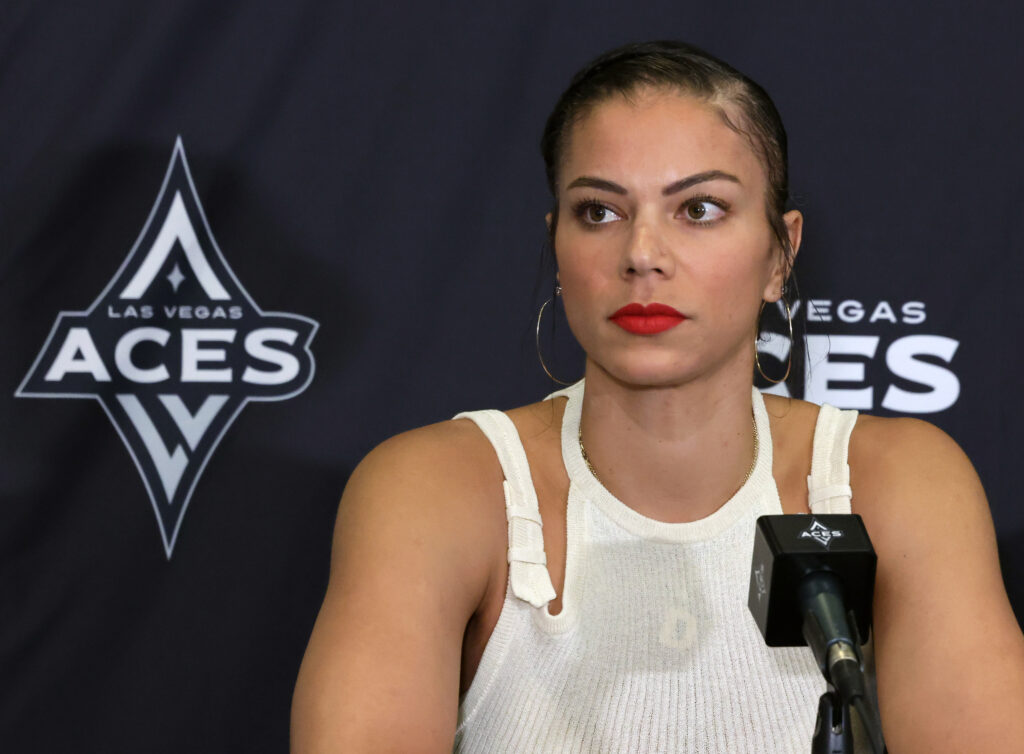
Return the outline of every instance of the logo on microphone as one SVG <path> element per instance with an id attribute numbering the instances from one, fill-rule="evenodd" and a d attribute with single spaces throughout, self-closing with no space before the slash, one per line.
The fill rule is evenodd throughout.
<path id="1" fill-rule="evenodd" d="M 814 540 L 829 550 L 830 544 L 832 539 L 845 536 L 842 530 L 834 529 L 830 529 L 819 522 L 813 518 L 810 526 L 800 534 L 800 538 L 809 538 Z"/>
<path id="2" fill-rule="evenodd" d="M 753 572 L 757 590 L 758 603 L 767 595 L 767 589 L 765 573 L 765 564 L 761 563 Z"/>
<path id="3" fill-rule="evenodd" d="M 159 194 L 138 239 L 109 283 L 86 311 L 61 311 L 32 367 L 16 392 L 17 397 L 94 399 L 100 403 L 131 455 L 147 489 L 168 559 L 171 555 L 192 493 L 214 450 L 248 401 L 282 401 L 303 392 L 314 376 L 314 359 L 309 347 L 319 323 L 299 314 L 262 311 L 239 282 L 214 240 L 188 167 L 182 142 L 178 138 Z"/>

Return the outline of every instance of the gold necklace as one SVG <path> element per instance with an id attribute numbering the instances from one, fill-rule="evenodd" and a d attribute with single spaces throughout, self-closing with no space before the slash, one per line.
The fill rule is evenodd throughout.
<path id="1" fill-rule="evenodd" d="M 756 419 L 752 416 L 753 442 L 753 455 L 750 467 L 748 469 L 744 478 L 743 485 L 750 478 L 756 465 L 757 459 L 759 452 L 759 437 L 756 424 Z M 582 437 L 582 422 L 580 422 L 578 429 L 578 441 L 582 457 L 590 473 L 603 485 L 587 454 Z"/>

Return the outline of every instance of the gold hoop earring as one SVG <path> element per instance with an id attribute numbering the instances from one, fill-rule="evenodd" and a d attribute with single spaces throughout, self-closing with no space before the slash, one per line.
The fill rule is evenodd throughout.
<path id="1" fill-rule="evenodd" d="M 548 368 L 542 356 L 540 342 L 540 331 L 542 318 L 544 311 L 548 304 L 552 302 L 553 298 L 558 296 L 562 293 L 560 286 L 556 285 L 554 291 L 554 296 L 546 300 L 541 306 L 538 313 L 536 324 L 535 336 L 536 348 L 539 362 L 546 375 L 553 381 L 566 387 L 574 383 L 568 382 L 561 380 L 554 376 Z"/>
<path id="2" fill-rule="evenodd" d="M 794 344 L 793 326 L 791 312 L 789 305 L 784 296 L 781 299 L 785 308 L 789 332 L 790 349 L 785 374 L 779 379 L 773 379 L 766 375 L 759 361 L 759 352 L 757 346 L 757 341 L 760 334 L 760 326 L 758 326 L 758 334 L 755 338 L 754 350 L 755 362 L 758 371 L 763 378 L 770 383 L 777 384 L 783 382 L 789 377 L 792 365 Z M 761 311 L 762 313 L 767 303 L 766 301 L 762 301 Z M 757 321 L 760 323 L 760 313 Z"/>

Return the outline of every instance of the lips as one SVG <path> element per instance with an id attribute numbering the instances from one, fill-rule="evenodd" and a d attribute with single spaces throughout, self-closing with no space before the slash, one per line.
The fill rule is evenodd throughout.
<path id="1" fill-rule="evenodd" d="M 630 333 L 644 335 L 651 335 L 666 331 L 678 325 L 686 319 L 685 315 L 671 307 L 660 303 L 652 303 L 645 306 L 638 303 L 631 303 L 618 310 L 610 316 L 611 321 Z"/>

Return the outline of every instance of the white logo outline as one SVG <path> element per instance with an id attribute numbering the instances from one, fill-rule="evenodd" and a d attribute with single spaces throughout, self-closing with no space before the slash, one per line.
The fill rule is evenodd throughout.
<path id="1" fill-rule="evenodd" d="M 766 581 L 765 564 L 763 561 L 753 572 L 756 585 L 758 602 L 760 603 L 762 599 L 766 596 L 768 591 Z"/>
<path id="2" fill-rule="evenodd" d="M 831 529 L 820 523 L 817 519 L 812 517 L 812 521 L 808 528 L 799 534 L 801 539 L 808 538 L 812 539 L 826 548 L 824 549 L 829 549 L 832 539 L 844 537 L 844 531 L 837 529 Z"/>
<path id="3" fill-rule="evenodd" d="M 292 312 L 263 311 L 237 277 L 221 250 L 213 234 L 189 168 L 181 136 L 178 134 L 160 189 L 144 224 L 130 250 L 108 282 L 86 310 L 61 310 L 31 366 L 13 395 L 18 398 L 91 399 L 100 404 L 128 452 L 141 477 L 156 518 L 166 556 L 170 560 L 186 513 L 196 487 L 216 449 L 244 407 L 251 401 L 269 402 L 287 400 L 302 393 L 312 381 L 316 370 L 316 362 L 310 346 L 320 324 L 310 317 Z M 309 333 L 301 348 L 308 360 L 308 374 L 302 384 L 289 392 L 277 395 L 242 394 L 240 402 L 226 419 L 199 463 L 187 491 L 181 497 L 181 508 L 169 534 L 160 510 L 150 477 L 121 424 L 112 412 L 101 392 L 52 391 L 40 392 L 27 390 L 27 385 L 37 374 L 43 358 L 66 319 L 85 319 L 93 315 L 96 309 L 116 285 L 123 282 L 122 276 L 138 254 L 142 243 L 147 237 L 170 184 L 175 168 L 179 165 L 186 180 L 197 215 L 210 243 L 210 253 L 215 254 L 232 283 L 259 318 L 281 318 L 301 321 L 309 325 Z M 158 397 L 187 438 L 186 430 L 178 421 L 191 414 L 183 405 L 172 410 L 163 396 Z M 209 278 L 193 266 L 192 270 L 205 291 L 209 293 Z M 172 201 L 172 208 L 184 209 L 179 190 Z M 189 251 L 180 239 L 187 258 L 192 264 L 192 253 L 205 254 L 203 249 Z M 203 255 L 203 262 L 222 291 L 223 286 L 209 267 L 209 261 Z M 128 285 L 136 283 L 147 260 L 142 264 Z M 190 214 L 186 211 L 184 216 L 195 233 Z M 165 225 L 170 221 L 171 209 L 163 218 Z M 155 281 L 155 275 L 150 277 L 146 289 Z M 151 255 L 155 252 L 155 243 L 146 254 Z M 192 418 L 196 418 L 203 410 L 205 403 Z M 218 296 L 211 296 L 211 300 L 226 300 Z M 119 298 L 126 298 L 127 286 Z M 173 456 L 180 445 L 168 454 Z M 156 465 L 158 461 L 151 457 L 150 461 Z M 210 417 L 208 428 L 215 417 Z"/>

